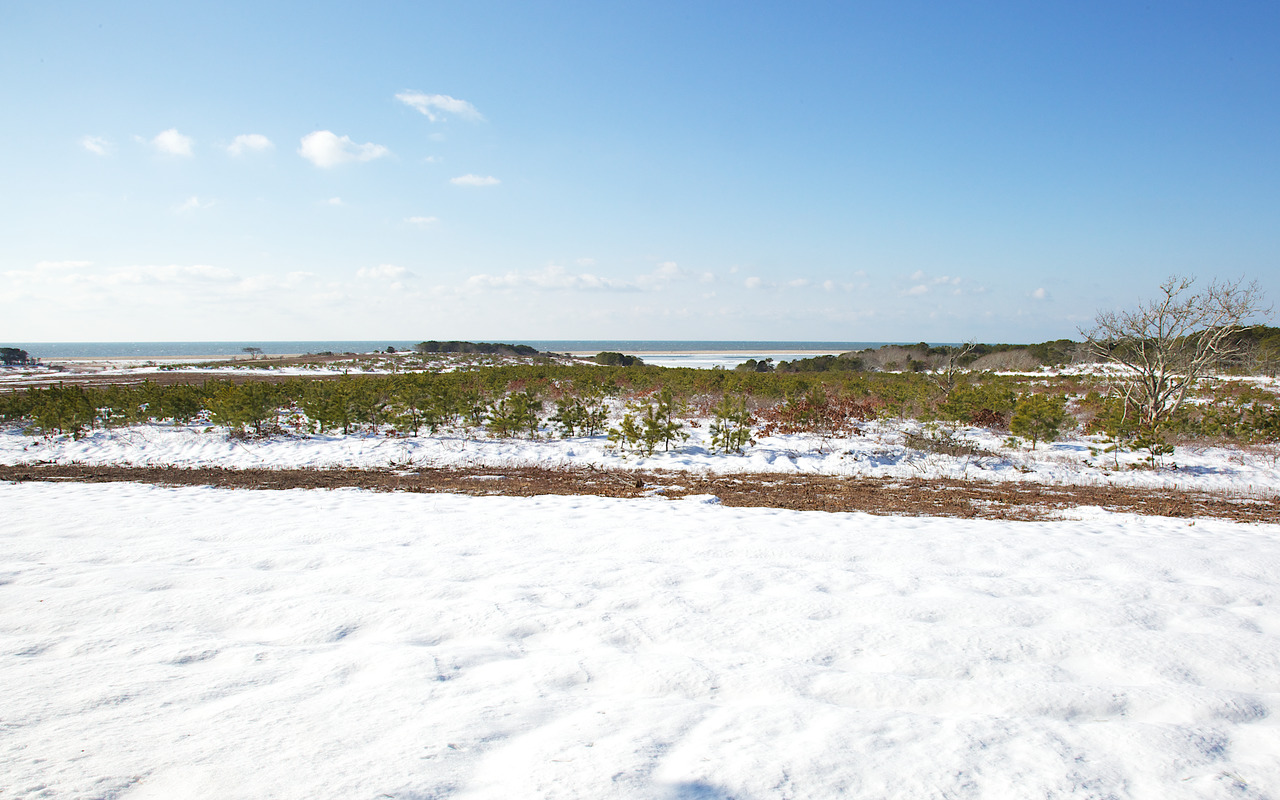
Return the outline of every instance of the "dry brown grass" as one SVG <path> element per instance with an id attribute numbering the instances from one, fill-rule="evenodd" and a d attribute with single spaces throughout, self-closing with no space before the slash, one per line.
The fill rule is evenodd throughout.
<path id="1" fill-rule="evenodd" d="M 1224 493 L 1108 486 L 1049 486 L 1031 483 L 965 481 L 945 479 L 896 480 L 826 476 L 762 474 L 706 475 L 619 470 L 475 467 L 403 470 L 290 470 L 60 465 L 0 466 L 0 481 L 136 482 L 175 486 L 209 485 L 214 487 L 262 490 L 356 488 L 378 491 L 433 492 L 505 496 L 578 495 L 630 498 L 657 493 L 673 499 L 689 495 L 716 495 L 724 505 L 887 515 L 1024 520 L 1054 519 L 1076 507 L 1098 507 L 1119 512 L 1186 518 L 1218 518 L 1244 522 L 1280 523 L 1280 498 L 1275 495 L 1236 496 Z"/>

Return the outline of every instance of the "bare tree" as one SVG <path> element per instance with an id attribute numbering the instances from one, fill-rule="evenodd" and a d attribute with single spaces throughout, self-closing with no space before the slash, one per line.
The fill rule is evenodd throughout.
<path id="1" fill-rule="evenodd" d="M 242 348 L 242 352 L 248 354 L 251 359 L 255 359 L 263 354 L 263 350 L 258 347 L 251 346 Z"/>
<path id="2" fill-rule="evenodd" d="M 1191 291 L 1196 278 L 1175 276 L 1162 283 L 1157 299 L 1140 302 L 1134 310 L 1098 312 L 1093 328 L 1080 331 L 1093 354 L 1102 359 L 1128 368 L 1126 374 L 1118 376 L 1127 412 L 1133 408 L 1141 427 L 1153 430 L 1168 419 L 1182 404 L 1191 388 L 1223 359 L 1235 355 L 1239 332 L 1250 327 L 1250 319 L 1269 313 L 1257 282 L 1215 281 L 1200 292 Z"/>
<path id="3" fill-rule="evenodd" d="M 967 371 L 961 362 L 977 348 L 977 341 L 970 340 L 957 347 L 948 347 L 947 352 L 943 360 L 935 365 L 927 376 L 930 381 L 942 391 L 945 396 L 949 396 L 959 382 L 961 373 Z"/>

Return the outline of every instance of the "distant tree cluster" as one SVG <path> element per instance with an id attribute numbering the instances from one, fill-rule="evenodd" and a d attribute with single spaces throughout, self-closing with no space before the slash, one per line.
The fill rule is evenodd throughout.
<path id="1" fill-rule="evenodd" d="M 611 351 L 602 351 L 594 357 L 595 363 L 606 366 L 612 366 L 627 367 L 643 365 L 643 361 L 638 357 Z"/>
<path id="2" fill-rule="evenodd" d="M 462 341 L 447 341 L 443 342 L 432 340 L 420 342 L 414 346 L 414 350 L 420 354 L 450 353 L 513 356 L 534 356 L 539 355 L 539 351 L 529 345 L 522 345 L 499 343 L 477 343 Z"/>
<path id="3" fill-rule="evenodd" d="M 776 367 L 770 366 L 770 370 L 775 369 L 779 372 L 786 373 L 860 371 L 864 371 L 866 367 L 865 362 L 860 358 L 850 353 L 838 355 L 825 355 L 791 361 L 783 361 L 778 363 Z"/>
<path id="4" fill-rule="evenodd" d="M 28 352 L 22 349 L 11 347 L 0 347 L 0 358 L 5 366 L 25 366 L 33 362 Z"/>

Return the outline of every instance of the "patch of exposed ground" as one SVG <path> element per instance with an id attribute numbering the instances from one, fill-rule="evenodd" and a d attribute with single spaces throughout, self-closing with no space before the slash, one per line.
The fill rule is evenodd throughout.
<path id="1" fill-rule="evenodd" d="M 1244 522 L 1280 522 L 1280 497 L 1244 496 L 1180 490 L 1098 486 L 1050 486 L 1028 483 L 995 483 L 941 479 L 892 480 L 811 475 L 741 474 L 726 476 L 589 469 L 507 468 L 446 468 L 399 470 L 293 470 L 51 465 L 0 466 L 0 481 L 138 482 L 176 486 L 209 485 L 222 488 L 273 489 L 359 488 L 377 491 L 440 492 L 474 495 L 588 495 L 629 498 L 658 494 L 672 499 L 692 495 L 713 495 L 729 506 L 828 511 L 854 511 L 890 515 L 1025 520 L 1052 519 L 1075 507 L 1090 506 L 1121 512 L 1185 518 L 1221 518 Z"/>

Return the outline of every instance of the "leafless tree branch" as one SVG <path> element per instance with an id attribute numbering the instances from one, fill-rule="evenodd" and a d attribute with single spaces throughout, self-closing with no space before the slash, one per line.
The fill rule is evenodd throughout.
<path id="1" fill-rule="evenodd" d="M 1252 326 L 1251 320 L 1270 313 L 1270 307 L 1264 307 L 1262 291 L 1256 281 L 1215 281 L 1200 292 L 1192 291 L 1196 278 L 1175 276 L 1164 282 L 1156 299 L 1141 302 L 1132 310 L 1098 312 L 1093 328 L 1080 331 L 1091 351 L 1099 358 L 1125 367 L 1128 372 L 1122 379 L 1126 409 L 1133 408 L 1142 426 L 1155 429 L 1179 409 L 1198 380 L 1227 358 L 1238 355 L 1238 333 Z"/>

